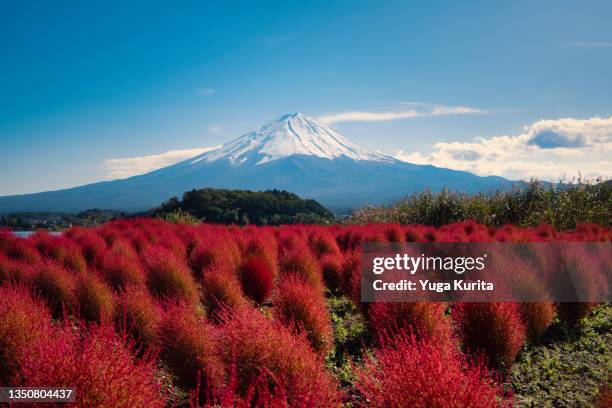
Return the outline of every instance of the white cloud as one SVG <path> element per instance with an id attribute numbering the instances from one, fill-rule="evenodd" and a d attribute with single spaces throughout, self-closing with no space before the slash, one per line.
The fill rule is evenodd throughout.
<path id="1" fill-rule="evenodd" d="M 399 110 L 382 112 L 354 111 L 343 112 L 321 116 L 317 119 L 321 122 L 329 125 L 335 123 L 341 122 L 372 121 L 386 121 L 428 116 L 454 115 L 473 114 L 480 114 L 485 112 L 479 109 L 462 106 L 431 105 L 427 104 L 410 103 L 410 105 L 415 105 L 416 108 L 405 110 Z"/>
<path id="2" fill-rule="evenodd" d="M 478 138 L 471 142 L 436 143 L 433 147 L 433 153 L 425 154 L 419 152 L 407 153 L 400 150 L 396 151 L 396 157 L 401 160 L 418 164 L 427 164 L 454 169 L 467 171 L 480 175 L 498 175 L 513 179 L 528 180 L 532 178 L 556 181 L 564 177 L 571 178 L 580 174 L 584 177 L 591 178 L 603 177 L 608 178 L 612 175 L 612 115 L 608 118 L 596 117 L 584 120 L 571 118 L 551 120 L 540 120 L 525 127 L 522 134 L 511 136 L 506 135 L 487 138 Z"/>
<path id="3" fill-rule="evenodd" d="M 200 88 L 196 90 L 196 93 L 201 96 L 210 96 L 216 93 L 216 90 L 211 88 Z"/>
<path id="4" fill-rule="evenodd" d="M 185 160 L 216 148 L 217 147 L 208 147 L 206 148 L 198 148 L 178 150 L 172 150 L 162 153 L 150 155 L 121 158 L 113 158 L 104 161 L 104 168 L 107 172 L 108 176 L 113 179 L 130 177 L 135 175 L 142 174 Z"/>

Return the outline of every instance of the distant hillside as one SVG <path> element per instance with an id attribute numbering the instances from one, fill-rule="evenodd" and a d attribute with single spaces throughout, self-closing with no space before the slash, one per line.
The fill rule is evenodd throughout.
<path id="1" fill-rule="evenodd" d="M 334 219 L 333 214 L 313 199 L 303 199 L 295 194 L 286 191 L 272 190 L 257 192 L 241 190 L 207 189 L 185 191 L 182 200 L 173 197 L 159 207 L 151 211 L 151 215 L 162 218 L 173 218 L 173 214 L 182 214 L 186 213 L 201 221 L 212 223 L 234 224 L 243 225 L 249 224 L 264 225 L 327 223 Z"/>

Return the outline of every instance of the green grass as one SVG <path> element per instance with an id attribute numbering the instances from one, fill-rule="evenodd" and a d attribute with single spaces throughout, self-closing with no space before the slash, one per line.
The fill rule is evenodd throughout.
<path id="1" fill-rule="evenodd" d="M 435 194 L 429 191 L 418 193 L 387 206 L 371 206 L 354 211 L 348 219 L 349 223 L 386 223 L 421 224 L 439 226 L 450 223 L 471 219 L 486 225 L 499 226 L 509 223 L 522 227 L 535 226 L 544 223 L 549 224 L 560 230 L 574 229 L 578 223 L 592 222 L 608 227 L 612 221 L 612 181 L 591 184 L 579 181 L 574 184 L 545 184 L 535 181 L 518 186 L 510 190 L 499 191 L 493 194 L 484 194 L 470 195 L 445 191 Z"/>
<path id="2" fill-rule="evenodd" d="M 558 322 L 547 332 L 542 343 L 538 345 L 527 345 L 514 365 L 510 376 L 518 407 L 595 407 L 599 390 L 608 380 L 612 372 L 612 307 L 608 304 L 599 307 L 588 317 L 582 320 L 577 328 L 569 328 Z"/>

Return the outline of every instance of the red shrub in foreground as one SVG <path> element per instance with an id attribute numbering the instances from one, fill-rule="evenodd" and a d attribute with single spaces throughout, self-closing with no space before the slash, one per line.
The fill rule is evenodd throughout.
<path id="1" fill-rule="evenodd" d="M 187 304 L 171 304 L 165 314 L 159 328 L 159 342 L 160 352 L 159 356 L 177 377 L 179 385 L 188 389 L 200 389 L 202 399 L 206 393 L 219 387 L 223 382 L 223 367 L 216 350 L 217 345 L 214 334 L 215 328 L 207 322 L 202 316 L 198 316 L 192 306 Z"/>
<path id="2" fill-rule="evenodd" d="M 338 405 L 337 384 L 324 368 L 322 359 L 313 352 L 306 340 L 293 334 L 291 330 L 274 321 L 269 320 L 258 311 L 250 308 L 244 308 L 237 313 L 226 316 L 225 322 L 220 328 L 219 344 L 223 345 L 221 350 L 227 371 L 235 367 L 237 379 L 236 389 L 240 396 L 246 395 L 251 385 L 264 373 L 269 373 L 267 384 L 270 393 L 285 398 L 285 403 L 276 406 L 307 407 L 328 407 Z M 280 389 L 284 394 L 278 394 Z"/>
<path id="3" fill-rule="evenodd" d="M 78 244 L 85 259 L 90 266 L 98 265 L 106 249 L 106 242 L 97 234 L 95 229 L 78 227 L 75 227 L 68 230 L 65 235 L 73 240 Z"/>
<path id="4" fill-rule="evenodd" d="M 87 321 L 91 321 L 100 322 L 108 319 L 112 317 L 114 309 L 114 304 L 113 293 L 99 277 L 94 274 L 83 274 L 78 281 L 76 289 L 76 294 L 79 311 L 79 316 Z"/>
<path id="5" fill-rule="evenodd" d="M 308 283 L 314 287 L 323 288 L 323 284 L 322 275 L 319 264 L 315 258 L 308 252 L 299 252 L 295 251 L 285 256 L 280 262 L 281 274 L 281 278 L 285 279 L 289 277 L 296 277 Z"/>
<path id="6" fill-rule="evenodd" d="M 74 274 L 68 271 L 62 267 L 53 263 L 49 263 L 41 266 L 37 273 L 34 274 L 31 280 L 31 284 L 34 291 L 44 299 L 55 317 L 62 317 L 65 312 L 74 312 L 76 309 L 77 301 L 75 293 L 76 286 Z"/>
<path id="7" fill-rule="evenodd" d="M 319 258 L 325 255 L 336 254 L 340 252 L 340 250 L 334 238 L 331 234 L 327 232 L 322 231 L 312 235 L 310 238 L 310 248 L 317 258 Z"/>
<path id="8" fill-rule="evenodd" d="M 185 263 L 178 259 L 170 252 L 159 249 L 155 250 L 148 250 L 143 255 L 143 260 L 148 272 L 147 284 L 150 290 L 156 295 L 179 301 L 179 299 L 194 304 L 198 301 L 198 292 L 197 287 L 190 270 Z"/>
<path id="9" fill-rule="evenodd" d="M 397 243 L 401 243 L 405 241 L 405 235 L 400 225 L 390 225 L 385 229 L 384 234 L 386 239 L 390 242 Z"/>
<path id="10" fill-rule="evenodd" d="M 597 406 L 600 408 L 608 408 L 612 407 L 612 377 L 607 384 L 600 388 L 599 395 L 597 399 Z"/>
<path id="11" fill-rule="evenodd" d="M 254 237 L 247 239 L 245 243 L 243 243 L 243 257 L 257 256 L 266 261 L 273 272 L 274 276 L 278 276 L 278 250 L 275 236 L 267 230 L 262 229 L 258 230 L 252 228 L 248 229 L 245 228 L 242 232 L 245 234 L 251 234 L 255 232 Z"/>
<path id="12" fill-rule="evenodd" d="M 215 239 L 202 240 L 192 251 L 189 258 L 189 265 L 196 276 L 201 276 L 205 274 L 206 270 L 222 264 L 232 269 L 236 269 L 239 258 L 239 250 L 233 239 L 228 238 L 222 239 L 215 238 Z"/>
<path id="13" fill-rule="evenodd" d="M 371 329 L 378 340 L 399 331 L 413 332 L 417 338 L 429 337 L 436 342 L 445 342 L 451 338 L 452 332 L 449 319 L 445 318 L 444 313 L 448 304 L 441 302 L 377 302 L 369 304 L 368 315 Z"/>
<path id="14" fill-rule="evenodd" d="M 136 286 L 126 287 L 118 299 L 115 314 L 115 322 L 119 328 L 127 333 L 139 344 L 145 347 L 149 347 L 156 341 L 158 326 L 161 319 L 161 307 L 158 305 L 145 288 Z"/>
<path id="15" fill-rule="evenodd" d="M 325 355 L 330 351 L 333 345 L 333 335 L 331 326 L 329 313 L 327 309 L 324 296 L 318 288 L 315 288 L 299 279 L 295 278 L 288 278 L 282 282 L 279 286 L 273 301 L 274 311 L 275 317 L 286 325 L 293 328 L 304 332 L 314 350 Z"/>
<path id="16" fill-rule="evenodd" d="M 20 364 L 21 356 L 21 350 L 25 350 L 35 341 L 42 337 L 46 337 L 51 325 L 51 316 L 43 303 L 33 299 L 24 288 L 0 287 L 0 385 L 8 386 L 12 384 Z"/>
<path id="17" fill-rule="evenodd" d="M 475 408 L 511 406 L 509 402 L 501 403 L 501 387 L 495 384 L 483 366 L 469 364 L 450 344 L 442 348 L 439 344 L 425 341 L 417 341 L 415 337 L 401 333 L 391 339 L 387 338 L 380 347 L 374 351 L 374 356 L 367 359 L 364 368 L 357 371 L 356 387 L 363 395 L 371 407 L 398 408 L 410 407 L 419 408 L 457 408 L 470 407 Z"/>
<path id="18" fill-rule="evenodd" d="M 453 310 L 453 320 L 457 325 L 460 336 L 466 348 L 472 352 L 483 351 L 492 367 L 502 367 L 509 371 L 514 360 L 525 342 L 526 334 L 526 329 L 521 317 L 518 304 L 511 302 L 488 303 L 482 302 L 456 303 Z"/>
<path id="19" fill-rule="evenodd" d="M 337 290 L 342 287 L 344 278 L 343 275 L 343 259 L 342 255 L 338 253 L 339 254 L 330 254 L 322 256 L 319 261 L 320 263 L 324 281 L 327 287 L 332 290 Z"/>
<path id="20" fill-rule="evenodd" d="M 115 289 L 119 289 L 129 285 L 138 286 L 144 286 L 145 282 L 145 275 L 139 261 L 136 256 L 127 255 L 114 248 L 104 254 L 101 262 L 100 271 L 105 280 Z"/>
<path id="21" fill-rule="evenodd" d="M 33 386 L 64 387 L 68 385 L 76 388 L 76 407 L 164 407 L 165 399 L 161 385 L 155 377 L 156 368 L 152 359 L 136 359 L 129 346 L 125 345 L 122 339 L 117 337 L 111 327 L 93 327 L 83 335 L 77 330 L 69 326 L 56 328 L 51 336 L 40 339 L 24 351 L 24 357 L 21 370 L 20 386 Z"/>
<path id="22" fill-rule="evenodd" d="M 521 316 L 526 328 L 527 337 L 531 343 L 537 342 L 552 323 L 556 313 L 555 304 L 552 302 L 524 302 L 519 304 L 519 308 Z"/>
<path id="23" fill-rule="evenodd" d="M 67 268 L 74 271 L 79 272 L 85 271 L 87 265 L 84 257 L 82 256 L 80 247 L 66 236 L 55 237 L 43 231 L 38 231 L 30 238 L 43 256 L 51 259 L 63 265 Z"/>
<path id="24" fill-rule="evenodd" d="M 213 316 L 220 310 L 226 308 L 234 310 L 247 305 L 247 301 L 242 291 L 241 283 L 233 270 L 226 266 L 220 265 L 208 270 L 202 279 L 203 292 L 202 299 L 204 305 L 207 311 Z"/>
<path id="25" fill-rule="evenodd" d="M 246 295 L 258 303 L 262 303 L 269 298 L 272 292 L 275 276 L 274 271 L 263 258 L 256 256 L 249 256 L 244 259 L 239 268 L 239 275 L 243 289 Z"/>
<path id="26" fill-rule="evenodd" d="M 34 266 L 23 261 L 18 261 L 8 258 L 1 253 L 0 254 L 0 284 L 5 282 L 12 283 L 18 283 L 26 281 L 33 275 L 34 270 Z"/>
<path id="27" fill-rule="evenodd" d="M 33 264 L 40 262 L 41 258 L 39 253 L 33 244 L 31 240 L 21 239 L 16 237 L 8 230 L 0 230 L 0 251 L 4 252 L 6 256 L 12 259 L 22 261 Z"/>

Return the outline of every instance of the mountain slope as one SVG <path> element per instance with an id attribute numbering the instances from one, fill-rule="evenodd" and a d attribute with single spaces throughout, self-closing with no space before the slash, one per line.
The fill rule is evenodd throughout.
<path id="1" fill-rule="evenodd" d="M 465 172 L 406 163 L 356 145 L 332 129 L 301 113 L 284 116 L 217 148 L 190 159 L 146 174 L 119 180 L 96 183 L 64 190 L 15 196 L 0 197 L 0 213 L 16 211 L 77 211 L 89 208 L 104 208 L 137 211 L 150 208 L 173 196 L 180 196 L 187 190 L 206 187 L 235 189 L 262 190 L 276 188 L 293 192 L 305 198 L 314 198 L 331 209 L 352 208 L 369 203 L 383 203 L 426 188 L 437 191 L 445 187 L 470 193 L 488 191 L 510 185 L 510 182 L 500 177 L 481 177 Z"/>

